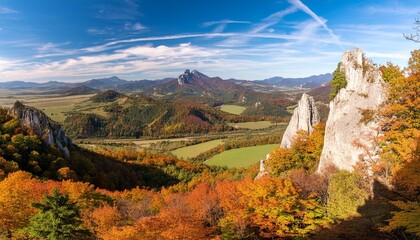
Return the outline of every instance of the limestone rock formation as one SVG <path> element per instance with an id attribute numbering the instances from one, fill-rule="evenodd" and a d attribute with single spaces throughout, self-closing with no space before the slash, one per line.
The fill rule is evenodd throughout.
<path id="1" fill-rule="evenodd" d="M 177 79 L 179 85 L 182 85 L 190 83 L 190 82 L 193 78 L 198 79 L 208 79 L 210 78 L 206 75 L 201 73 L 196 70 L 191 71 L 191 73 L 189 69 L 186 69 L 183 74 L 179 75 L 179 76 Z"/>
<path id="2" fill-rule="evenodd" d="M 191 74 L 189 69 L 187 69 L 186 71 L 177 78 L 178 82 L 179 85 L 183 85 L 189 82 L 190 78 L 191 78 Z"/>
<path id="3" fill-rule="evenodd" d="M 320 117 L 315 104 L 313 97 L 308 95 L 304 93 L 301 98 L 301 99 L 298 103 L 298 107 L 294 111 L 294 113 L 285 132 L 283 136 L 282 141 L 280 146 L 284 148 L 290 148 L 296 135 L 299 130 L 303 130 L 309 132 L 307 133 L 312 133 L 314 125 L 320 122 Z"/>
<path id="4" fill-rule="evenodd" d="M 66 137 L 64 132 L 61 128 L 61 126 L 54 122 L 43 112 L 35 108 L 29 107 L 24 105 L 20 102 L 16 101 L 14 105 L 10 110 L 10 115 L 17 118 L 21 121 L 23 125 L 28 127 L 32 129 L 47 145 L 53 145 L 59 148 L 64 154 L 68 159 L 70 156 L 68 147 L 72 144 L 70 138 Z"/>
<path id="5" fill-rule="evenodd" d="M 295 108 L 294 113 L 284 134 L 282 140 L 280 147 L 286 148 L 290 148 L 298 131 L 301 130 L 309 132 L 307 133 L 312 133 L 314 125 L 320 122 L 320 117 L 313 97 L 308 95 L 304 93 L 301 98 L 296 109 Z M 260 169 L 258 174 L 255 179 L 258 179 L 268 174 L 270 170 L 265 166 L 271 155 L 267 154 L 265 159 L 260 160 Z"/>
<path id="6" fill-rule="evenodd" d="M 360 48 L 353 51 L 346 51 L 343 55 L 341 67 L 341 71 L 345 74 L 347 82 L 347 86 L 341 89 L 330 103 L 329 107 L 330 109 L 326 125 L 324 141 L 324 145 L 318 169 L 318 172 L 322 172 L 325 167 L 332 164 L 341 169 L 352 171 L 354 166 L 357 162 L 375 158 L 377 156 L 379 149 L 373 138 L 379 134 L 378 120 L 374 118 L 374 112 L 384 102 L 386 95 L 385 84 L 378 69 L 366 58 Z"/>
<path id="7" fill-rule="evenodd" d="M 266 163 L 270 157 L 270 156 L 269 152 L 266 156 L 266 159 L 261 159 L 260 161 L 259 172 L 257 176 L 256 175 L 255 180 L 259 179 L 268 174 L 269 174 L 269 169 L 267 169 L 266 164 Z"/>

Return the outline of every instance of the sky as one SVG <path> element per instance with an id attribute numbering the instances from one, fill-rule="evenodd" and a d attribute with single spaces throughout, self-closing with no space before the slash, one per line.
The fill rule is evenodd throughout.
<path id="1" fill-rule="evenodd" d="M 420 3 L 416 0 L 399 1 L 395 0 L 364 1 L 326 0 L 129 0 L 36 0 L 0 0 L 0 82 L 17 80 L 38 82 L 55 81 L 75 82 L 96 78 L 115 76 L 128 80 L 157 79 L 176 77 L 186 69 L 195 69 L 210 76 L 218 76 L 225 79 L 232 78 L 251 80 L 270 78 L 274 76 L 293 77 L 303 77 L 333 72 L 344 51 L 360 47 L 374 63 L 383 64 L 389 61 L 405 67 L 412 50 L 418 49 L 420 44 L 406 40 L 402 34 L 414 33 L 414 20 L 420 17 Z"/>

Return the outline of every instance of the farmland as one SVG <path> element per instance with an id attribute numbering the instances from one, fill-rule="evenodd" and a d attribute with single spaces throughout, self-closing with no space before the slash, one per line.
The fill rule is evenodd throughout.
<path id="1" fill-rule="evenodd" d="M 277 144 L 270 144 L 266 145 L 256 146 L 236 149 L 226 151 L 211 158 L 204 163 L 208 165 L 223 166 L 227 166 L 228 168 L 232 168 L 249 167 L 249 166 L 259 162 L 259 160 L 265 158 L 266 154 L 279 145 Z"/>
<path id="2" fill-rule="evenodd" d="M 275 125 L 269 121 L 256 121 L 258 122 L 253 122 L 235 123 L 230 123 L 227 125 L 237 128 L 249 129 L 254 130 L 267 128 L 273 125 Z"/>
<path id="3" fill-rule="evenodd" d="M 220 145 L 223 143 L 223 140 L 219 139 L 211 141 L 210 141 L 194 145 L 181 148 L 172 151 L 172 155 L 173 154 L 179 158 L 188 159 L 188 158 L 192 158 L 197 156 L 201 153 L 207 151 Z"/>
<path id="4" fill-rule="evenodd" d="M 237 115 L 239 115 L 243 113 L 245 111 L 246 107 L 241 106 L 237 105 L 222 105 L 220 108 L 220 110 L 225 112 Z"/>

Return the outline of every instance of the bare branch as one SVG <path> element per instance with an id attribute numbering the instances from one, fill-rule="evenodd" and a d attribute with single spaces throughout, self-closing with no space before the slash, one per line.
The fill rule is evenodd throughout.
<path id="1" fill-rule="evenodd" d="M 405 34 L 404 32 L 403 36 L 408 40 L 414 41 L 415 42 L 420 43 L 420 19 L 418 19 L 416 18 L 414 23 L 416 26 L 412 28 L 416 31 L 415 32 L 414 34 Z"/>

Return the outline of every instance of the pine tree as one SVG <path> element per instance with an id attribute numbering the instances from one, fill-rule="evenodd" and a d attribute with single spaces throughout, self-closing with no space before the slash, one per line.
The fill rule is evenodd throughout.
<path id="1" fill-rule="evenodd" d="M 63 195 L 58 189 L 54 189 L 52 196 L 47 194 L 42 202 L 38 203 L 33 203 L 32 206 L 39 209 L 39 213 L 32 217 L 28 226 L 25 230 L 31 238 L 36 238 L 52 240 L 81 239 L 85 239 L 88 238 L 90 234 L 88 230 L 86 230 L 81 227 L 82 221 L 79 207 L 74 203 L 70 201 L 68 195 Z"/>

